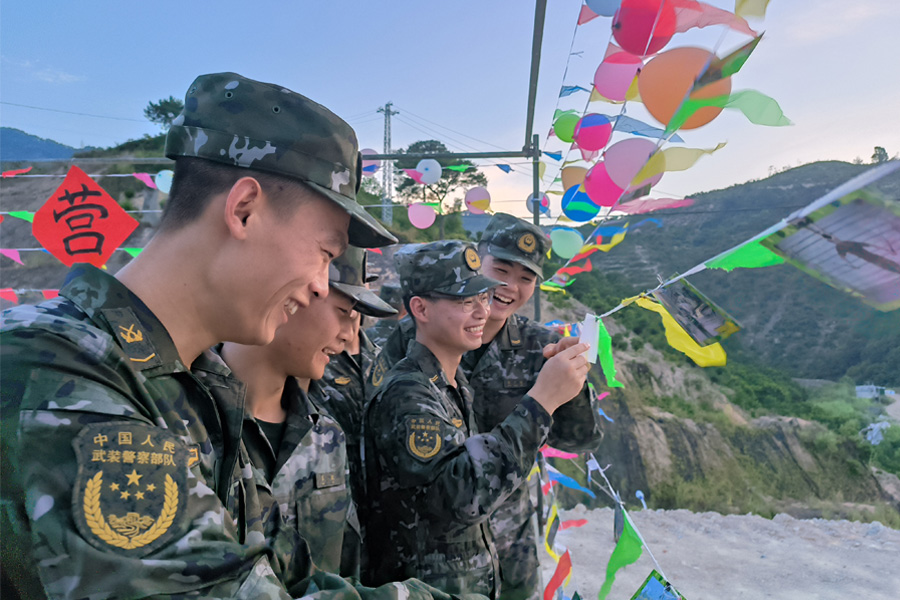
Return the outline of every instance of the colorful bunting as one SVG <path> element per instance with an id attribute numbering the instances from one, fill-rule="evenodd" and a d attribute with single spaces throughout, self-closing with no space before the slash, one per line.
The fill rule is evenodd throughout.
<path id="1" fill-rule="evenodd" d="M 661 138 L 667 135 L 667 131 L 663 129 L 650 125 L 626 115 L 620 115 L 617 117 L 609 117 L 614 123 L 614 131 L 622 132 L 649 138 Z M 684 140 L 676 134 L 668 138 L 668 142 L 673 142 L 682 143 Z"/>
<path id="2" fill-rule="evenodd" d="M 643 544 L 632 524 L 628 513 L 622 508 L 624 523 L 623 531 L 608 562 L 605 581 L 598 595 L 598 600 L 604 600 L 610 592 L 618 570 L 637 561 L 642 554 Z"/>
<path id="3" fill-rule="evenodd" d="M 561 161 L 563 156 L 562 153 L 556 152 L 543 152 L 543 155 L 547 156 L 557 161 Z"/>
<path id="4" fill-rule="evenodd" d="M 0 298 L 14 303 L 18 303 L 18 296 L 12 288 L 4 288 L 0 290 Z"/>
<path id="5" fill-rule="evenodd" d="M 714 259 L 704 264 L 707 268 L 722 269 L 729 272 L 737 268 L 760 268 L 785 263 L 784 259 L 759 243 L 755 242 L 739 246 L 727 254 Z"/>
<path id="6" fill-rule="evenodd" d="M 735 8 L 734 13 L 739 16 L 744 18 L 749 17 L 753 17 L 764 18 L 769 0 L 735 0 Z"/>
<path id="7" fill-rule="evenodd" d="M 0 249 L 0 255 L 5 256 L 8 258 L 21 265 L 25 265 L 24 264 L 21 259 L 20 252 L 14 249 Z"/>
<path id="8" fill-rule="evenodd" d="M 599 17 L 600 16 L 593 11 L 585 4 L 581 8 L 578 19 L 577 24 L 579 26 L 587 23 Z"/>
<path id="9" fill-rule="evenodd" d="M 616 370 L 612 353 L 612 344 L 611 337 L 608 332 L 602 319 L 598 319 L 599 336 L 598 337 L 598 358 L 607 383 L 607 386 L 611 388 L 621 388 L 625 386 L 616 379 Z"/>
<path id="10" fill-rule="evenodd" d="M 133 173 L 133 176 L 142 182 L 146 185 L 151 189 L 157 189 L 156 183 L 154 182 L 153 175 L 146 173 Z"/>
<path id="11" fill-rule="evenodd" d="M 543 456 L 549 458 L 553 458 L 572 459 L 580 457 L 578 454 L 567 452 L 562 451 L 545 445 L 540 451 Z"/>
<path id="12" fill-rule="evenodd" d="M 32 223 L 34 218 L 34 212 L 28 211 L 11 211 L 7 213 L 9 216 L 23 220 Z"/>
<path id="13" fill-rule="evenodd" d="M 592 269 L 592 265 L 589 258 L 584 264 L 580 265 L 571 265 L 567 267 L 560 268 L 557 273 L 573 276 L 580 273 L 586 272 L 590 272 Z"/>
<path id="14" fill-rule="evenodd" d="M 701 367 L 716 366 L 724 366 L 726 362 L 726 354 L 720 343 L 716 343 L 701 347 L 677 322 L 663 306 L 646 297 L 640 297 L 636 301 L 639 306 L 661 315 L 667 341 L 671 347 L 685 354 Z"/>
<path id="15" fill-rule="evenodd" d="M 635 185 L 654 176 L 664 172 L 679 171 L 687 170 L 697 162 L 702 156 L 714 153 L 722 148 L 727 144 L 723 142 L 718 144 L 715 148 L 708 149 L 673 147 L 654 153 L 633 178 L 631 183 Z"/>
<path id="16" fill-rule="evenodd" d="M 476 169 L 476 167 L 472 165 L 453 165 L 449 166 L 443 167 L 443 169 L 455 171 L 460 172 L 465 172 L 471 169 Z"/>
<path id="17" fill-rule="evenodd" d="M 30 166 L 26 168 L 5 171 L 0 174 L 0 178 L 8 178 L 27 173 L 31 171 L 33 167 Z"/>
<path id="18" fill-rule="evenodd" d="M 566 580 L 571 575 L 572 569 L 572 564 L 568 549 L 559 559 L 554 573 L 545 589 L 543 596 L 543 600 L 553 600 L 557 590 L 561 588 Z"/>
<path id="19" fill-rule="evenodd" d="M 773 99 L 755 90 L 742 90 L 726 95 L 704 98 L 687 98 L 670 120 L 666 129 L 667 133 L 678 130 L 698 109 L 706 107 L 716 107 L 740 110 L 748 120 L 755 124 L 770 126 L 785 126 L 792 125 L 791 121 L 785 117 L 778 103 Z"/>
<path id="20" fill-rule="evenodd" d="M 496 166 L 501 170 L 505 172 L 505 173 L 509 173 L 513 170 L 512 169 L 509 165 L 502 164 L 498 164 L 494 166 Z"/>
<path id="21" fill-rule="evenodd" d="M 558 507 L 554 501 L 551 507 L 545 526 L 545 530 L 544 541 L 545 549 L 550 556 L 558 563 L 561 557 L 555 551 L 553 545 L 559 526 Z M 547 484 L 552 486 L 552 481 Z"/>
<path id="22" fill-rule="evenodd" d="M 577 520 L 572 520 L 562 521 L 561 524 L 560 529 L 563 530 L 571 528 L 576 528 L 584 526 L 588 523 L 588 519 L 579 519 Z"/>
<path id="23" fill-rule="evenodd" d="M 414 169 L 402 169 L 409 177 L 413 179 L 416 183 L 423 184 L 423 182 L 421 179 L 422 174 Z"/>
<path id="24" fill-rule="evenodd" d="M 560 472 L 552 467 L 548 466 L 548 475 L 550 480 L 559 484 L 565 487 L 587 493 L 592 498 L 597 498 L 594 492 L 584 487 L 572 478 Z"/>
<path id="25" fill-rule="evenodd" d="M 735 31 L 756 37 L 756 33 L 742 17 L 728 11 L 694 0 L 668 0 L 667 4 L 673 5 L 676 17 L 674 32 L 681 33 L 693 28 L 702 28 L 714 25 L 725 25 Z"/>
<path id="26" fill-rule="evenodd" d="M 580 91 L 586 92 L 590 91 L 583 87 L 576 85 L 570 86 L 562 86 L 559 96 L 560 98 L 569 96 Z"/>
<path id="27" fill-rule="evenodd" d="M 762 34 L 721 59 L 716 57 L 712 59 L 710 63 L 705 70 L 693 85 L 692 91 L 697 90 L 716 81 L 732 76 L 739 71 L 761 40 Z"/>

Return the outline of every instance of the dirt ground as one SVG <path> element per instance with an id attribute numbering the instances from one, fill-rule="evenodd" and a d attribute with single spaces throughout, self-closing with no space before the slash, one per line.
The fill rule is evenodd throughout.
<path id="1" fill-rule="evenodd" d="M 684 510 L 647 510 L 629 513 L 670 583 L 688 600 L 750 599 L 817 600 L 864 598 L 871 600 L 895 600 L 900 598 L 900 532 L 876 523 L 798 519 L 781 514 L 770 520 L 754 515 L 721 515 L 717 513 L 694 513 Z M 561 520 L 588 519 L 586 526 L 558 531 L 555 546 L 569 549 L 573 565 L 573 576 L 564 593 L 570 598 L 576 589 L 584 600 L 595 600 L 605 577 L 606 564 L 613 549 L 613 510 L 606 508 L 589 511 L 578 505 L 574 510 L 562 511 Z M 619 571 L 608 599 L 629 600 L 655 566 L 645 549 L 637 562 Z M 550 580 L 555 564 L 545 551 L 541 551 L 544 584 Z"/>

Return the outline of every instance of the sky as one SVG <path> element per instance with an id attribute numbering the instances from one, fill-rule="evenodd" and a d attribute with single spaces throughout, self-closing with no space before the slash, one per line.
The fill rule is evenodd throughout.
<path id="1" fill-rule="evenodd" d="M 535 4 L 522 0 L 462 0 L 451 3 L 419 2 L 279 1 L 157 2 L 4 0 L 0 6 L 0 124 L 73 146 L 111 146 L 161 130 L 142 116 L 147 102 L 170 96 L 182 97 L 196 75 L 226 70 L 293 89 L 329 107 L 356 128 L 361 146 L 384 150 L 384 118 L 375 110 L 393 101 L 392 146 L 395 150 L 422 139 L 440 139 L 453 151 L 519 150 L 523 147 Z M 750 26 L 765 33 L 762 42 L 733 81 L 733 89 L 755 89 L 777 100 L 793 126 L 769 127 L 750 124 L 741 114 L 727 110 L 703 128 L 681 132 L 687 147 L 710 148 L 727 141 L 726 147 L 704 158 L 687 171 L 666 173 L 653 192 L 660 196 L 683 197 L 768 176 L 773 170 L 819 160 L 870 161 L 875 146 L 883 146 L 891 157 L 900 153 L 900 68 L 896 40 L 900 25 L 900 4 L 892 0 L 817 1 L 771 0 L 765 19 L 750 19 Z M 585 110 L 587 93 L 558 98 L 561 85 L 589 86 L 612 34 L 609 16 L 575 27 L 581 4 L 578 0 L 548 0 L 534 129 L 546 151 L 565 151 L 568 145 L 548 136 L 555 108 Z M 494 210 L 523 215 L 532 184 L 531 166 L 523 159 L 483 161 Z M 715 26 L 675 35 L 665 49 L 694 45 L 724 55 L 750 38 Z M 626 104 L 627 115 L 656 124 L 638 102 Z M 589 111 L 616 115 L 622 106 L 593 102 Z M 714 6 L 733 11 L 733 1 L 710 0 Z M 559 164 L 549 160 L 545 189 Z M 499 162 L 513 167 L 508 175 L 492 164 Z"/>

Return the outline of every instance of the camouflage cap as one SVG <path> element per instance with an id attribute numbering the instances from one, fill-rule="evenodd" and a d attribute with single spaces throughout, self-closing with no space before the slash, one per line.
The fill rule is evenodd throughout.
<path id="1" fill-rule="evenodd" d="M 522 264 L 541 278 L 544 259 L 548 248 L 548 239 L 540 227 L 520 218 L 504 213 L 495 213 L 491 219 L 484 231 L 480 243 L 485 245 L 485 249 L 488 254 L 497 258 Z"/>
<path id="2" fill-rule="evenodd" d="M 362 247 L 386 246 L 398 241 L 356 202 L 361 176 L 361 164 L 355 132 L 348 124 L 324 107 L 301 95 L 280 86 L 251 80 L 234 73 L 218 73 L 198 76 L 186 92 L 183 112 L 174 119 L 168 133 L 165 153 L 167 157 L 190 156 L 287 176 L 300 180 L 339 205 L 350 214 L 349 238 L 351 244 Z"/>
<path id="3" fill-rule="evenodd" d="M 395 284 L 386 283 L 381 286 L 379 294 L 380 299 L 399 311 L 403 304 L 403 294 L 400 286 Z"/>
<path id="4" fill-rule="evenodd" d="M 409 297 L 435 292 L 442 294 L 463 297 L 472 296 L 504 284 L 481 274 L 480 269 L 481 263 L 480 258 L 473 244 L 457 240 L 445 240 L 430 243 L 408 246 L 395 253 L 394 258 L 404 296 Z"/>
<path id="5" fill-rule="evenodd" d="M 333 260 L 329 266 L 329 285 L 357 301 L 355 309 L 362 314 L 375 317 L 385 317 L 397 314 L 396 310 L 379 298 L 376 294 L 365 287 L 366 277 L 366 250 L 350 245 L 341 256 Z"/>

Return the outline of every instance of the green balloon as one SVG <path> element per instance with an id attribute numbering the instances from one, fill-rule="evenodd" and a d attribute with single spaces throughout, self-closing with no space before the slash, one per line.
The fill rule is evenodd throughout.
<path id="1" fill-rule="evenodd" d="M 553 123 L 553 129 L 556 136 L 561 140 L 565 142 L 573 142 L 573 137 L 575 128 L 581 117 L 577 114 L 563 114 Z"/>

